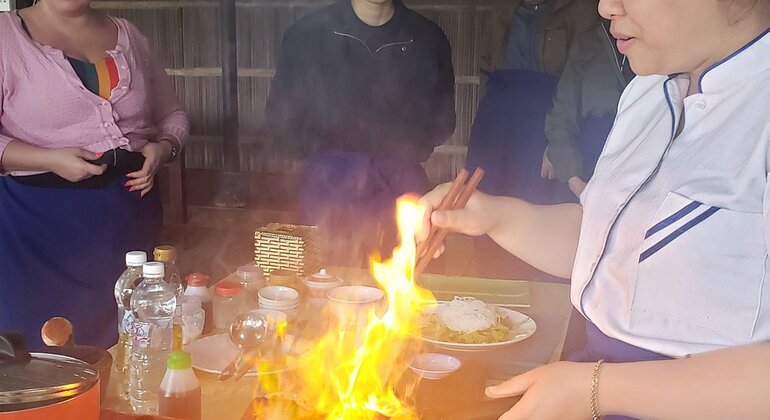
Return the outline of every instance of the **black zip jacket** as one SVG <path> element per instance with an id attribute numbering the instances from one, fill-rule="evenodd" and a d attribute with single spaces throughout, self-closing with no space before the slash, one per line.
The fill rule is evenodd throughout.
<path id="1" fill-rule="evenodd" d="M 355 15 L 349 0 L 343 0 L 301 18 L 286 32 L 266 108 L 266 119 L 276 147 L 299 157 L 320 149 L 362 152 L 374 156 L 384 155 L 408 162 L 425 162 L 436 146 L 444 142 L 455 129 L 454 75 L 449 42 L 440 27 L 396 0 L 394 14 L 390 21 L 379 27 L 368 26 Z"/>

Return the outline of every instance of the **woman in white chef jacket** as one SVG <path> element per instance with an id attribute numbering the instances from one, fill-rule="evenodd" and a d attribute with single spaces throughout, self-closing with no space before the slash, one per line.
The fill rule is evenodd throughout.
<path id="1" fill-rule="evenodd" d="M 591 363 L 562 362 L 533 370 L 486 392 L 494 397 L 524 394 L 521 400 L 503 418 L 595 418 L 601 415 L 621 415 L 645 418 L 770 418 L 770 211 L 770 0 L 600 0 L 599 12 L 612 22 L 611 31 L 638 77 L 627 87 L 620 101 L 617 117 L 593 177 L 581 198 L 581 205 L 537 206 L 517 199 L 476 193 L 464 211 L 434 211 L 425 221 L 471 235 L 487 234 L 504 248 L 545 272 L 572 279 L 572 302 L 587 320 L 587 346 L 574 360 Z M 443 184 L 422 199 L 429 209 L 435 209 L 449 187 Z"/>

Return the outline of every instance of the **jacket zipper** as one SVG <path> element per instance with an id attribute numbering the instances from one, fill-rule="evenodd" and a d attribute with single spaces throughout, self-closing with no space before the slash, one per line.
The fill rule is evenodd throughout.
<path id="1" fill-rule="evenodd" d="M 413 43 L 413 39 L 406 41 L 391 43 L 383 45 L 378 48 L 373 52 L 365 42 L 359 38 L 353 35 L 339 32 L 337 30 L 332 32 L 336 35 L 353 39 L 360 43 L 366 48 L 370 55 L 380 52 L 382 49 L 393 46 L 402 45 Z"/>

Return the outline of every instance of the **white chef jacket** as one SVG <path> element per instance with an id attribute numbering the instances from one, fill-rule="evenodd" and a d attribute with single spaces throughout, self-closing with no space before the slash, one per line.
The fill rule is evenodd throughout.
<path id="1" fill-rule="evenodd" d="M 740 50 L 708 69 L 699 80 L 699 93 L 686 97 L 690 81 L 687 75 L 636 77 L 629 85 L 620 99 L 617 117 L 592 178 L 581 198 L 584 212 L 579 243 L 572 278 L 572 303 L 606 335 L 645 349 L 674 357 L 725 347 L 770 339 L 770 280 L 768 276 L 768 247 L 770 235 L 770 187 L 768 180 L 768 143 L 770 139 L 770 29 Z M 675 139 L 675 130 L 684 114 L 684 128 Z"/>

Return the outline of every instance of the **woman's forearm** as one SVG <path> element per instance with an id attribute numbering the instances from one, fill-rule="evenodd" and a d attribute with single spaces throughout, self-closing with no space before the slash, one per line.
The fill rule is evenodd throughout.
<path id="1" fill-rule="evenodd" d="M 604 415 L 617 414 L 640 418 L 671 419 L 770 419 L 770 343 L 737 347 L 698 355 L 689 358 L 663 361 L 611 364 L 605 364 L 601 370 L 599 386 L 599 412 Z"/>
<path id="2" fill-rule="evenodd" d="M 29 171 L 50 171 L 50 150 L 15 140 L 7 144 L 0 160 L 0 167 L 5 171 L 16 171 L 20 170 Z"/>
<path id="3" fill-rule="evenodd" d="M 582 217 L 582 207 L 576 204 L 548 205 L 536 205 L 518 199 L 507 197 L 490 197 L 489 209 L 496 221 L 493 228 L 488 232 L 490 237 L 502 247 L 522 260 L 540 270 L 559 277 L 570 278 L 576 252 Z"/>

